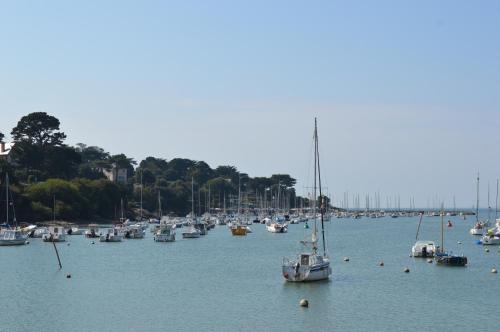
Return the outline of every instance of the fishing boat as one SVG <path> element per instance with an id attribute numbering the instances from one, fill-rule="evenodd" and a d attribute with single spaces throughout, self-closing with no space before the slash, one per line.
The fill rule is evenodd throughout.
<path id="1" fill-rule="evenodd" d="M 119 229 L 115 227 L 113 228 L 109 228 L 105 234 L 101 234 L 99 238 L 100 240 L 100 242 L 121 242 L 123 237 Z"/>
<path id="2" fill-rule="evenodd" d="M 434 256 L 436 252 L 436 246 L 434 242 L 432 241 L 417 241 L 412 248 L 412 251 L 411 256 L 414 257 L 421 257 L 423 258 L 434 257 Z"/>
<path id="3" fill-rule="evenodd" d="M 302 252 L 298 254 L 296 258 L 291 259 L 287 258 L 283 258 L 282 270 L 282 274 L 286 281 L 295 282 L 299 282 L 314 281 L 328 279 L 332 272 L 329 259 L 327 252 L 325 239 L 324 220 L 324 215 L 326 208 L 326 201 L 322 193 L 319 157 L 317 122 L 315 118 L 314 137 L 314 164 L 313 211 L 313 230 L 310 238 L 300 242 L 307 248 Z M 321 230 L 323 251 L 321 255 L 318 250 L 317 227 L 316 201 L 317 187 L 319 187 L 320 211 Z"/>
<path id="4" fill-rule="evenodd" d="M 232 235 L 237 236 L 246 236 L 248 232 L 248 227 L 247 225 L 243 225 L 236 221 L 237 222 L 233 222 L 230 228 Z"/>
<path id="5" fill-rule="evenodd" d="M 15 215 L 13 219 L 16 224 L 14 228 L 11 228 L 9 222 L 10 222 L 9 209 L 10 205 L 14 206 L 12 200 L 9 198 L 11 197 L 9 189 L 9 180 L 8 173 L 6 173 L 6 182 L 5 180 L 6 188 L 6 222 L 5 224 L 7 228 L 0 231 L 0 246 L 5 246 L 22 245 L 26 244 L 27 235 L 22 232 L 17 226 Z"/>
<path id="6" fill-rule="evenodd" d="M 441 245 L 436 252 L 435 257 L 436 264 L 446 266 L 458 266 L 462 267 L 467 265 L 468 261 L 466 256 L 458 256 L 454 255 L 450 252 L 446 252 L 444 248 L 444 210 L 442 206 L 441 219 Z"/>
<path id="7" fill-rule="evenodd" d="M 154 241 L 159 242 L 174 242 L 175 240 L 175 223 L 174 225 L 170 224 L 162 224 L 159 229 L 155 234 L 154 239 Z"/>
<path id="8" fill-rule="evenodd" d="M 34 238 L 42 238 L 44 234 L 48 234 L 49 232 L 48 228 L 46 227 L 38 227 L 38 228 L 34 230 L 31 234 L 31 237 Z"/>

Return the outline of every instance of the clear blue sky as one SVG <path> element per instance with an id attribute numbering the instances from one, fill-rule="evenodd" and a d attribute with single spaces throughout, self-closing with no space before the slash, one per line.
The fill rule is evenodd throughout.
<path id="1" fill-rule="evenodd" d="M 475 173 L 480 170 L 482 181 L 481 204 L 486 207 L 486 183 L 490 180 L 492 188 L 500 172 L 500 92 L 500 1 L 90 1 L 0 1 L 0 131 L 8 134 L 21 116 L 33 111 L 45 111 L 59 118 L 71 144 L 81 142 L 102 147 L 112 153 L 123 152 L 139 160 L 149 155 L 166 158 L 184 157 L 207 161 L 210 165 L 231 164 L 255 177 L 284 171 L 299 179 L 299 193 L 308 181 L 310 139 L 314 115 L 319 117 L 324 176 L 335 201 L 346 191 L 362 195 L 380 190 L 384 206 L 386 195 L 401 195 L 402 204 L 406 204 L 410 195 L 415 196 L 416 204 L 423 207 L 436 195 L 449 206 L 454 194 L 458 205 L 470 207 L 475 200 Z"/>

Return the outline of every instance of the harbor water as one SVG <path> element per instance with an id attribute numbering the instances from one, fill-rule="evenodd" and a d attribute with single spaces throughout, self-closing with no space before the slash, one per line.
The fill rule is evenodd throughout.
<path id="1" fill-rule="evenodd" d="M 466 220 L 451 216 L 453 227 L 445 227 L 445 249 L 468 256 L 469 264 L 466 268 L 437 266 L 425 260 L 408 257 L 414 241 L 419 218 L 333 219 L 326 223 L 326 238 L 333 271 L 330 281 L 310 283 L 286 283 L 281 274 L 282 257 L 293 255 L 301 248 L 299 242 L 305 235 L 304 224 L 290 225 L 287 234 L 275 234 L 267 232 L 264 225 L 256 224 L 251 226 L 253 233 L 240 237 L 233 237 L 226 226 L 218 226 L 207 235 L 197 239 L 182 239 L 181 230 L 177 230 L 177 241 L 173 243 L 155 243 L 150 232 L 141 240 L 125 240 L 120 243 L 103 243 L 80 236 L 67 236 L 67 243 L 57 243 L 63 267 L 59 270 L 53 246 L 38 239 L 30 239 L 30 245 L 17 247 L 0 247 L 2 306 L 0 324 L 1 331 L 226 331 L 304 331 L 308 330 L 327 331 L 468 331 L 494 328 L 500 302 L 500 275 L 489 272 L 494 267 L 500 270 L 500 247 L 489 247 L 490 252 L 476 242 L 480 239 L 468 233 L 476 218 L 471 216 Z M 440 217 L 423 217 L 419 239 L 440 242 Z M 304 298 L 309 300 L 309 308 L 299 307 L 299 301 Z M 408 266 L 410 273 L 402 272 Z"/>

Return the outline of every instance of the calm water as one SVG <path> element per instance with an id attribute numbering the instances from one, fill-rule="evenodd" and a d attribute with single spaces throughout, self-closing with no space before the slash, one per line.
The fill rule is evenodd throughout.
<path id="1" fill-rule="evenodd" d="M 216 331 L 253 330 L 344 330 L 399 331 L 403 330 L 462 331 L 480 330 L 494 323 L 500 303 L 500 276 L 490 273 L 492 266 L 500 267 L 500 254 L 494 246 L 488 254 L 476 242 L 478 238 L 467 234 L 474 218 L 465 221 L 451 217 L 455 226 L 446 230 L 446 248 L 468 255 L 470 265 L 466 268 L 438 267 L 423 260 L 410 258 L 409 253 L 414 240 L 418 218 L 378 219 L 334 219 L 326 226 L 333 272 L 330 282 L 299 284 L 284 283 L 281 274 L 282 257 L 296 252 L 301 247 L 296 242 L 304 236 L 303 224 L 289 226 L 289 234 L 272 234 L 265 231 L 264 225 L 252 225 L 253 233 L 245 237 L 232 237 L 226 226 L 218 226 L 203 238 L 182 240 L 178 230 L 176 243 L 154 243 L 150 232 L 144 240 L 127 240 L 121 243 L 94 243 L 82 236 L 68 237 L 70 245 L 58 244 L 64 269 L 59 270 L 52 245 L 33 239 L 29 245 L 22 247 L 0 247 L 1 277 L 0 290 L 1 306 L 0 331 L 138 331 L 193 330 Z M 420 239 L 439 240 L 440 218 L 424 218 Z M 302 308 L 297 304 L 301 298 L 309 298 L 310 308 Z M 409 274 L 402 273 L 405 266 L 412 270 Z M 382 259 L 385 267 L 377 266 Z M 351 262 L 342 261 L 347 255 Z"/>

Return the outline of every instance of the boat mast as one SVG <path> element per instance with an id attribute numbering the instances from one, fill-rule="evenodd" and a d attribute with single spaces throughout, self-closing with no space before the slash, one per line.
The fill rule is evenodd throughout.
<path id="1" fill-rule="evenodd" d="M 442 202 L 441 207 L 441 252 L 444 253 L 444 206 Z"/>
<path id="2" fill-rule="evenodd" d="M 159 189 L 158 192 L 158 209 L 159 207 L 158 214 L 159 212 L 158 216 L 160 220 L 162 218 L 162 214 L 161 199 L 161 193 Z"/>
<path id="3" fill-rule="evenodd" d="M 318 140 L 317 125 L 317 121 L 315 117 L 315 146 L 317 163 L 318 173 L 319 191 L 320 199 L 320 203 L 321 225 L 322 240 L 323 248 L 323 255 L 326 256 L 326 246 L 325 242 L 324 223 L 324 222 L 325 200 L 322 194 L 321 180 L 321 176 L 319 158 L 319 147 Z"/>
<path id="4" fill-rule="evenodd" d="M 479 173 L 478 171 L 477 178 L 477 192 L 476 209 L 476 222 L 480 221 L 479 220 L 478 214 L 479 212 L 479 206 L 478 208 L 479 204 Z"/>
<path id="5" fill-rule="evenodd" d="M 498 215 L 498 193 L 499 185 L 499 181 L 497 178 L 496 194 L 495 211 L 495 220 L 497 219 Z"/>
<path id="6" fill-rule="evenodd" d="M 491 214 L 490 197 L 490 189 L 489 180 L 488 183 L 488 201 L 487 199 L 488 203 L 488 222 L 489 222 L 491 218 Z"/>
<path id="7" fill-rule="evenodd" d="M 191 217 L 194 221 L 194 177 L 192 177 L 192 205 Z"/>
<path id="8" fill-rule="evenodd" d="M 9 194 L 8 196 L 9 190 L 9 179 L 7 171 L 6 174 L 6 223 L 8 228 L 9 226 Z"/>
<path id="9" fill-rule="evenodd" d="M 143 219 L 143 172 L 141 168 L 140 185 L 140 221 L 144 220 Z"/>
<path id="10" fill-rule="evenodd" d="M 239 175 L 238 190 L 238 217 L 240 217 L 240 213 L 241 199 L 241 175 Z"/>

